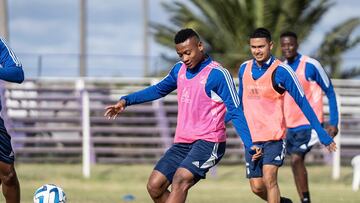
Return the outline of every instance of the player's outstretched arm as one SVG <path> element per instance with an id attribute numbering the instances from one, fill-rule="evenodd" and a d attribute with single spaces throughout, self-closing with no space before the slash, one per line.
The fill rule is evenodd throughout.
<path id="1" fill-rule="evenodd" d="M 316 81 L 316 82 L 321 88 L 323 92 L 325 92 L 327 99 L 328 97 L 329 110 L 330 114 L 329 125 L 326 126 L 326 130 L 329 135 L 334 138 L 337 135 L 338 131 L 338 119 L 339 111 L 338 113 L 336 94 L 333 86 L 330 79 L 319 62 L 313 59 L 307 65 L 305 75 L 306 73 L 306 78 L 308 78 L 308 80 Z"/>
<path id="2" fill-rule="evenodd" d="M 331 152 L 335 152 L 337 149 L 336 143 L 334 142 L 331 143 L 325 147 Z"/>
<path id="3" fill-rule="evenodd" d="M 105 111 L 104 116 L 108 118 L 109 119 L 115 119 L 119 114 L 125 110 L 126 105 L 126 101 L 124 99 L 120 99 L 115 105 L 112 105 L 105 107 Z"/>
<path id="4" fill-rule="evenodd" d="M 317 133 L 321 143 L 327 147 L 331 152 L 336 150 L 336 145 L 334 142 L 332 137 L 324 130 L 319 121 L 315 113 L 311 107 L 298 80 L 295 75 L 292 69 L 287 67 L 286 65 L 281 65 L 277 70 L 275 77 L 275 82 L 285 88 L 293 98 L 310 123 L 312 127 Z"/>
<path id="5" fill-rule="evenodd" d="M 9 82 L 22 83 L 24 80 L 24 74 L 21 63 L 19 61 L 15 54 L 9 47 L 6 43 L 5 40 L 0 37 L 0 62 L 1 66 L 0 71 L 0 79 Z"/>
<path id="6" fill-rule="evenodd" d="M 259 159 L 262 155 L 262 150 L 257 145 L 253 145 L 249 128 L 248 127 L 246 119 L 244 115 L 239 97 L 236 93 L 236 89 L 232 77 L 229 72 L 225 68 L 220 67 L 214 70 L 210 73 L 209 78 L 207 84 L 207 88 L 215 92 L 221 98 L 225 105 L 227 109 L 227 114 L 225 120 L 228 121 L 232 120 L 233 125 L 244 144 L 246 150 L 250 151 L 253 160 Z"/>

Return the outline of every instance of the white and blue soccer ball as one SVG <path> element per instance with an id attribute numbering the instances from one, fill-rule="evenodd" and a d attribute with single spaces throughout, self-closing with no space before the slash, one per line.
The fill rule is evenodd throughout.
<path id="1" fill-rule="evenodd" d="M 45 184 L 37 189 L 34 194 L 34 198 L 33 199 L 34 203 L 66 203 L 66 197 L 65 193 L 62 188 L 59 187 L 53 184 Z"/>

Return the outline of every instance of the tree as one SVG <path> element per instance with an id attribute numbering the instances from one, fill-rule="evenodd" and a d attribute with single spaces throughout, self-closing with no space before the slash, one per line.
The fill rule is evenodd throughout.
<path id="1" fill-rule="evenodd" d="M 321 45 L 316 54 L 317 58 L 321 61 L 324 66 L 329 68 L 330 77 L 335 78 L 347 78 L 354 77 L 360 75 L 360 67 L 356 67 L 348 68 L 345 70 L 341 68 L 343 60 L 342 59 L 342 54 L 348 50 L 354 48 L 360 41 L 360 35 L 352 39 L 352 34 L 356 27 L 360 26 L 360 18 L 352 18 L 343 22 L 336 26 L 328 33 L 327 33 L 325 38 Z"/>
<path id="2" fill-rule="evenodd" d="M 299 42 L 303 41 L 309 34 L 313 28 L 323 15 L 333 4 L 326 0 L 310 1 L 312 0 L 289 0 L 285 1 L 281 0 L 228 0 L 224 1 L 218 0 L 189 0 L 188 2 L 178 1 L 162 4 L 165 8 L 172 16 L 170 20 L 174 26 L 158 24 L 153 24 L 155 38 L 157 42 L 167 47 L 173 48 L 173 36 L 179 28 L 189 27 L 193 28 L 199 32 L 208 48 L 208 52 L 217 60 L 221 62 L 232 72 L 236 72 L 241 62 L 249 57 L 248 38 L 248 34 L 258 27 L 264 27 L 271 30 L 275 44 L 278 44 L 280 33 L 286 30 L 291 30 L 297 32 Z M 275 55 L 280 55 L 280 47 L 275 45 L 274 50 Z"/>

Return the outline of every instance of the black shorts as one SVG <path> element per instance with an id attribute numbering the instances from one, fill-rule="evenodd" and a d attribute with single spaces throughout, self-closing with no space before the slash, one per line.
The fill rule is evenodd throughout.
<path id="1" fill-rule="evenodd" d="M 14 155 L 13 149 L 11 143 L 11 138 L 7 131 L 5 127 L 4 122 L 2 118 L 0 118 L 0 161 L 10 164 L 14 163 L 15 158 Z"/>
<path id="2" fill-rule="evenodd" d="M 220 161 L 223 156 L 225 152 L 225 148 L 226 144 L 225 142 L 218 143 L 205 141 L 206 140 L 198 140 L 193 143 L 176 143 L 172 145 L 158 162 L 154 169 L 160 172 L 167 177 L 168 181 L 171 183 L 176 170 L 180 167 L 188 169 L 192 173 L 196 179 L 206 179 L 206 174 L 210 168 L 216 165 Z"/>
<path id="3" fill-rule="evenodd" d="M 278 166 L 278 167 L 282 166 L 285 155 L 285 140 L 280 140 L 276 141 L 269 141 L 253 143 L 256 145 L 261 148 L 262 148 L 263 154 L 258 160 L 252 160 L 252 156 L 247 149 L 246 151 L 245 149 L 246 171 L 246 177 L 250 179 L 250 178 L 254 178 L 263 177 L 263 165 L 271 165 Z"/>
<path id="4" fill-rule="evenodd" d="M 286 149 L 288 154 L 296 154 L 300 155 L 304 157 L 311 149 L 313 145 L 316 141 L 314 142 L 315 138 L 316 139 L 315 135 L 313 135 L 313 131 L 310 127 L 305 129 L 295 130 L 288 129 L 286 137 Z"/>

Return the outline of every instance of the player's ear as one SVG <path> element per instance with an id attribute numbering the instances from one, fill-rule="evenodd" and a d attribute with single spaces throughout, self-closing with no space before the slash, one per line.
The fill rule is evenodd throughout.
<path id="1" fill-rule="evenodd" d="M 198 44 L 198 48 L 201 52 L 204 51 L 204 47 L 202 41 L 199 41 Z"/>
<path id="2" fill-rule="evenodd" d="M 271 51 L 273 49 L 273 45 L 274 45 L 272 40 L 271 42 L 270 40 L 269 45 Z"/>
<path id="3" fill-rule="evenodd" d="M 297 50 L 299 46 L 297 41 L 295 41 L 295 49 Z"/>

